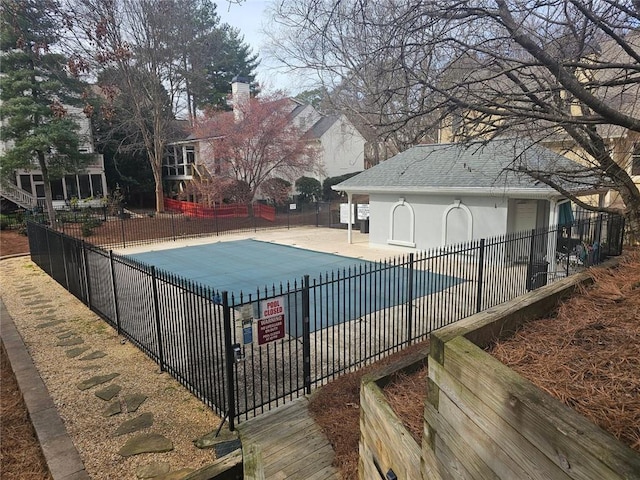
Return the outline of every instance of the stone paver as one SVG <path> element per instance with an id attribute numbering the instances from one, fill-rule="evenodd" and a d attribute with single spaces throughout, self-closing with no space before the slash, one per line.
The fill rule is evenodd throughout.
<path id="1" fill-rule="evenodd" d="M 72 358 L 74 358 L 89 350 L 91 348 L 87 346 L 83 347 L 78 347 L 71 349 L 67 351 L 66 352 L 67 357 Z"/>
<path id="2" fill-rule="evenodd" d="M 62 340 L 56 343 L 56 346 L 72 346 L 79 345 L 84 343 L 84 340 L 80 337 L 72 337 L 74 338 L 70 338 L 63 340 Z"/>
<path id="3" fill-rule="evenodd" d="M 80 390 L 86 390 L 107 382 L 111 380 L 119 375 L 119 373 L 111 373 L 111 374 L 95 376 L 81 382 L 76 386 Z"/>
<path id="4" fill-rule="evenodd" d="M 94 393 L 99 398 L 106 401 L 110 401 L 121 391 L 122 387 L 116 384 L 112 384 L 105 388 L 99 390 Z"/>
<path id="5" fill-rule="evenodd" d="M 65 323 L 65 320 L 56 319 L 58 320 L 53 320 L 49 321 L 36 325 L 36 328 L 47 328 Z"/>
<path id="6" fill-rule="evenodd" d="M 117 453 L 123 457 L 127 457 L 144 453 L 159 453 L 171 451 L 174 447 L 172 442 L 165 437 L 159 434 L 152 433 L 138 435 L 129 439 Z"/>
<path id="7" fill-rule="evenodd" d="M 137 478 L 142 479 L 154 478 L 168 473 L 170 469 L 170 464 L 166 462 L 154 462 L 149 464 L 141 466 L 136 469 L 136 474 Z"/>
<path id="8" fill-rule="evenodd" d="M 108 406 L 104 411 L 102 415 L 105 417 L 109 417 L 122 413 L 122 410 L 121 405 L 119 400 L 114 400 L 116 401 L 111 402 Z"/>
<path id="9" fill-rule="evenodd" d="M 114 436 L 118 436 L 139 431 L 149 427 L 153 425 L 153 414 L 149 412 L 139 415 L 139 416 L 124 422 L 120 425 L 114 434 Z"/>
<path id="10" fill-rule="evenodd" d="M 101 351 L 94 351 L 89 354 L 84 356 L 80 358 L 81 361 L 85 361 L 98 359 L 102 358 L 106 356 L 106 353 Z"/>
<path id="11" fill-rule="evenodd" d="M 124 401 L 128 412 L 131 413 L 135 412 L 140 406 L 147 398 L 147 396 L 139 393 L 127 395 L 124 396 Z"/>

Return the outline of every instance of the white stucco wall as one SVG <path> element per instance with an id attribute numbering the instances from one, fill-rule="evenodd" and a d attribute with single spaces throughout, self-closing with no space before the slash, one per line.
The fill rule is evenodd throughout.
<path id="1" fill-rule="evenodd" d="M 380 194 L 370 194 L 370 243 L 380 245 L 396 244 L 421 249 L 427 249 L 441 246 L 445 243 L 456 243 L 470 239 L 486 238 L 507 233 L 508 219 L 508 199 L 501 197 L 472 197 L 444 195 L 405 195 L 403 203 L 400 195 Z M 392 234 L 392 211 L 394 212 L 395 220 Z M 414 222 L 411 230 L 410 221 Z"/>

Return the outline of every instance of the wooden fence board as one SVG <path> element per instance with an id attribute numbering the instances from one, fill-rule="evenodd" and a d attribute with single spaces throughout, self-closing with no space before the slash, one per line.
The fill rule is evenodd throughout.
<path id="1" fill-rule="evenodd" d="M 482 391 L 471 392 L 453 377 L 437 362 L 430 362 L 429 374 L 440 386 L 441 395 L 438 412 L 446 418 L 458 434 L 462 434 L 486 463 L 503 478 L 512 478 L 536 480 L 569 480 L 570 478 L 546 456 L 522 436 L 520 432 L 496 414 L 494 410 L 485 404 Z"/>
<path id="2" fill-rule="evenodd" d="M 445 344 L 445 370 L 472 391 L 484 391 L 485 403 L 541 451 L 574 480 L 608 479 L 640 479 L 640 456 L 635 452 L 589 421 L 547 394 L 464 338 L 458 337 Z"/>

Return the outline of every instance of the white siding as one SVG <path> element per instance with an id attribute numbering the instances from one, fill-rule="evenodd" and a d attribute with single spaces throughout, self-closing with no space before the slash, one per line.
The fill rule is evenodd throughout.
<path id="1" fill-rule="evenodd" d="M 328 177 L 333 177 L 364 170 L 364 150 L 365 140 L 355 128 L 347 121 L 345 117 L 340 117 L 322 136 L 320 140 L 322 148 L 322 160 L 324 171 L 321 176 L 321 180 Z"/>

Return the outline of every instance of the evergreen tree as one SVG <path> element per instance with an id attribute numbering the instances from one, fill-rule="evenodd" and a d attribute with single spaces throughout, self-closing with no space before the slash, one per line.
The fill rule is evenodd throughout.
<path id="1" fill-rule="evenodd" d="M 82 169 L 89 157 L 79 153 L 79 127 L 68 112 L 67 105 L 80 105 L 82 84 L 67 74 L 65 57 L 53 52 L 61 27 L 58 16 L 60 6 L 56 0 L 2 0 L 0 16 L 0 116 L 2 123 L 0 138 L 6 148 L 0 159 L 0 170 L 4 178 L 9 178 L 17 168 L 31 169 L 39 168 L 43 175 L 46 208 L 51 222 L 55 222 L 50 180 L 62 177 L 65 173 L 76 172 Z"/>

